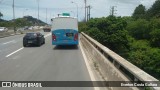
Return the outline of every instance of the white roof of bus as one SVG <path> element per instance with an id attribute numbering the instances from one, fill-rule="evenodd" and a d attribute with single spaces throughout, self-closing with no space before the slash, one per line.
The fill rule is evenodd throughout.
<path id="1" fill-rule="evenodd" d="M 77 17 L 65 16 L 61 16 L 57 17 L 53 17 L 52 19 L 59 18 L 73 18 L 77 19 Z"/>
<path id="2" fill-rule="evenodd" d="M 78 30 L 78 22 L 77 18 L 75 18 L 68 16 L 59 16 L 61 17 L 56 17 L 51 20 L 53 20 L 52 23 L 52 30 L 61 29 L 71 29 Z"/>

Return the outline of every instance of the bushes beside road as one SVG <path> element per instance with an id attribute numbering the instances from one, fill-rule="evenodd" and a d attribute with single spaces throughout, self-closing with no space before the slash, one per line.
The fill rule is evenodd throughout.
<path id="1" fill-rule="evenodd" d="M 143 19 L 138 19 L 136 20 L 131 17 L 118 17 L 111 16 L 107 17 L 99 18 L 92 19 L 86 23 L 79 23 L 79 28 L 80 32 L 84 32 L 104 45 L 117 53 L 123 57 L 127 60 L 134 64 L 148 73 L 157 78 L 160 79 L 160 48 L 159 43 L 160 37 L 160 26 L 159 28 L 160 22 L 157 20 L 153 19 L 149 20 Z"/>
<path id="2" fill-rule="evenodd" d="M 154 4 L 147 10 L 142 4 L 136 7 L 131 17 L 119 17 L 111 16 L 100 18 L 95 18 L 86 23 L 81 22 L 80 24 L 79 22 L 79 30 L 84 32 L 104 45 L 117 53 L 128 60 L 129 61 L 153 76 L 160 80 L 160 13 L 159 15 L 160 7 L 160 0 L 156 0 Z"/>

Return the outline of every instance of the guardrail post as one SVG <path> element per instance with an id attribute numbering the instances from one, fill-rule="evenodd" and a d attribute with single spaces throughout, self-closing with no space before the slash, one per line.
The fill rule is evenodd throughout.
<path id="1" fill-rule="evenodd" d="M 121 66 L 119 63 L 117 66 L 118 70 Z"/>
<path id="2" fill-rule="evenodd" d="M 138 80 L 134 75 L 134 81 L 138 81 Z"/>
<path id="3" fill-rule="evenodd" d="M 114 62 L 112 62 L 115 67 L 115 60 L 112 61 Z"/>

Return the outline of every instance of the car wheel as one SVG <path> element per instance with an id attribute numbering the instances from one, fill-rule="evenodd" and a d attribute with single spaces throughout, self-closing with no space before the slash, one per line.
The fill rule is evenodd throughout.
<path id="1" fill-rule="evenodd" d="M 26 47 L 27 46 L 24 42 L 23 45 L 23 47 Z"/>
<path id="2" fill-rule="evenodd" d="M 37 46 L 41 46 L 41 42 L 39 41 L 37 44 Z"/>
<path id="3" fill-rule="evenodd" d="M 44 38 L 43 44 L 45 44 L 45 40 Z"/>

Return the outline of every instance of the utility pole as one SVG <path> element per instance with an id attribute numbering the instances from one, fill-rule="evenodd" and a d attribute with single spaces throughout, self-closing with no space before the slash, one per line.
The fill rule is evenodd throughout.
<path id="1" fill-rule="evenodd" d="M 87 6 L 87 21 L 91 20 L 90 19 L 90 12 L 91 6 L 89 6 L 91 5 Z"/>
<path id="2" fill-rule="evenodd" d="M 88 22 L 88 21 L 89 9 L 87 5 L 86 9 L 87 13 L 87 20 L 86 18 L 87 22 Z"/>
<path id="3" fill-rule="evenodd" d="M 86 8 L 87 2 L 88 1 L 84 0 L 85 4 L 85 23 L 86 21 Z"/>
<path id="4" fill-rule="evenodd" d="M 37 0 L 38 8 L 38 17 L 37 24 L 39 27 L 39 0 Z"/>
<path id="5" fill-rule="evenodd" d="M 14 0 L 13 1 L 12 7 L 13 9 L 13 24 L 14 32 L 16 33 L 15 20 L 15 10 L 14 6 L 15 8 L 14 1 Z"/>
<path id="6" fill-rule="evenodd" d="M 110 15 L 113 16 L 114 16 L 115 13 L 116 15 L 115 10 L 116 12 L 115 7 L 117 6 L 112 6 L 110 11 Z"/>
<path id="7" fill-rule="evenodd" d="M 37 0 L 38 6 L 38 21 L 39 19 L 39 0 Z"/>
<path id="8" fill-rule="evenodd" d="M 46 9 L 46 25 L 47 23 L 47 7 Z"/>
<path id="9" fill-rule="evenodd" d="M 91 13 L 90 15 L 91 10 L 91 6 L 89 4 L 89 19 L 90 21 L 90 17 Z"/>

